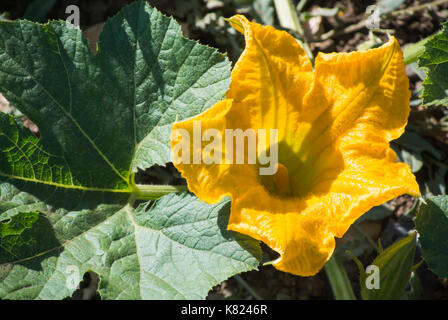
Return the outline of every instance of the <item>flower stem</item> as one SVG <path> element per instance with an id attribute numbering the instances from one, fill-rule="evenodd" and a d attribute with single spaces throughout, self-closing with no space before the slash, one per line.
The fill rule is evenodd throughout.
<path id="1" fill-rule="evenodd" d="M 403 59 L 405 64 L 407 65 L 416 61 L 419 57 L 425 50 L 424 44 L 430 39 L 434 36 L 433 35 L 418 41 L 420 42 L 410 44 L 403 48 Z"/>
<path id="2" fill-rule="evenodd" d="M 134 186 L 135 189 L 134 194 L 136 200 L 154 200 L 159 198 L 170 193 L 174 193 L 187 191 L 187 186 L 183 185 L 173 186 L 175 185 L 142 185 L 138 184 Z"/>
<path id="3" fill-rule="evenodd" d="M 348 277 L 343 265 L 333 254 L 330 260 L 326 263 L 324 268 L 331 285 L 335 300 L 356 300 L 356 297 L 354 293 Z"/>

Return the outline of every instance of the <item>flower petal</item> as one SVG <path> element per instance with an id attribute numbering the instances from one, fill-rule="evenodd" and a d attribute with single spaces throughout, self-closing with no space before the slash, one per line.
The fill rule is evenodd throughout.
<path id="1" fill-rule="evenodd" d="M 379 48 L 362 52 L 330 54 L 319 54 L 316 60 L 315 81 L 312 89 L 304 99 L 308 110 L 316 110 L 307 117 L 314 117 L 313 130 L 301 147 L 307 150 L 308 160 L 314 164 L 314 168 L 305 176 L 312 183 L 311 194 L 322 194 L 326 191 L 332 205 L 328 208 L 335 222 L 334 232 L 336 236 L 341 237 L 355 219 L 371 208 L 404 193 L 419 196 L 419 187 L 407 164 L 398 163 L 394 152 L 389 146 L 390 141 L 399 137 L 404 131 L 410 110 L 409 104 L 410 92 L 401 50 L 396 39 L 392 37 L 390 41 Z M 335 164 L 337 157 L 340 163 Z"/>
<path id="2" fill-rule="evenodd" d="M 201 163 L 193 164 L 177 163 L 176 166 L 187 180 L 189 188 L 202 200 L 212 203 L 227 195 L 233 198 L 228 228 L 251 236 L 264 242 L 281 255 L 274 265 L 278 269 L 298 275 L 307 276 L 316 274 L 331 256 L 335 245 L 334 236 L 341 237 L 356 219 L 371 208 L 404 193 L 419 196 L 419 188 L 408 166 L 398 161 L 388 143 L 402 134 L 407 121 L 410 95 L 400 48 L 394 37 L 382 47 L 362 52 L 331 54 L 319 54 L 315 60 L 315 73 L 304 51 L 292 37 L 284 32 L 250 22 L 242 16 L 237 15 L 229 19 L 233 26 L 245 36 L 246 47 L 232 73 L 232 82 L 224 100 L 197 117 L 175 124 L 172 130 L 183 129 L 188 133 L 187 140 L 194 145 L 194 121 L 200 121 L 202 132 L 208 129 L 217 129 L 220 133 L 220 152 L 226 156 L 229 152 L 222 140 L 226 129 L 278 129 L 279 164 L 280 172 L 269 179 L 260 177 L 257 164 L 211 164 Z M 204 150 L 209 142 L 200 141 L 195 147 Z M 172 135 L 172 150 L 179 144 Z M 258 155 L 262 150 L 257 146 Z M 236 154 L 235 148 L 230 152 Z"/>
<path id="3" fill-rule="evenodd" d="M 271 248 L 280 254 L 280 258 L 275 261 L 273 265 L 280 270 L 303 276 L 311 276 L 317 273 L 331 256 L 335 246 L 335 241 L 328 224 L 329 217 L 327 210 L 315 210 L 311 213 L 312 207 L 308 206 L 306 199 L 284 199 L 276 197 L 266 191 L 261 185 L 260 187 L 251 189 L 232 200 L 231 214 L 229 220 L 228 229 L 245 234 L 262 241 Z"/>
<path id="4" fill-rule="evenodd" d="M 244 16 L 236 15 L 230 19 L 232 25 L 245 35 L 246 47 L 232 72 L 232 82 L 226 95 L 228 99 L 215 105 L 202 114 L 190 119 L 177 123 L 173 126 L 171 144 L 172 150 L 180 141 L 175 140 L 173 133 L 180 129 L 188 130 L 191 145 L 193 145 L 193 121 L 200 121 L 202 133 L 208 129 L 218 129 L 221 133 L 221 138 L 225 136 L 224 129 L 253 129 L 256 133 L 259 128 L 266 129 L 278 129 L 280 140 L 288 139 L 292 144 L 295 139 L 293 131 L 286 129 L 293 125 L 299 114 L 300 100 L 311 87 L 311 81 L 313 76 L 311 64 L 305 52 L 292 36 L 285 32 L 276 30 L 269 26 L 265 27 L 248 21 Z M 246 190 L 259 184 L 258 169 L 257 165 L 243 165 L 215 164 L 209 165 L 202 162 L 201 164 L 190 164 L 180 163 L 175 166 L 186 179 L 190 190 L 203 201 L 213 203 L 225 196 L 240 195 L 239 190 Z M 222 154 L 225 154 L 225 144 L 222 140 Z M 200 147 L 204 148 L 209 142 L 203 142 Z"/>
<path id="5" fill-rule="evenodd" d="M 312 66 L 304 50 L 291 35 L 283 31 L 276 30 L 270 26 L 263 26 L 259 24 L 249 22 L 244 16 L 236 15 L 229 20 L 235 28 L 244 34 L 246 43 L 245 48 L 232 72 L 232 82 L 226 96 L 233 100 L 236 108 L 243 108 L 251 117 L 251 128 L 279 129 L 279 141 L 288 140 L 291 144 L 294 138 L 293 131 L 287 129 L 297 121 L 304 96 L 310 89 L 313 77 Z"/>
<path id="6" fill-rule="evenodd" d="M 176 167 L 187 181 L 189 189 L 200 199 L 210 204 L 215 203 L 219 201 L 226 196 L 232 196 L 232 194 L 238 194 L 243 190 L 250 189 L 258 185 L 257 169 L 254 165 L 244 164 L 226 164 L 223 158 L 225 155 L 225 129 L 230 128 L 238 124 L 244 131 L 247 127 L 244 121 L 250 122 L 247 115 L 242 114 L 238 118 L 238 113 L 234 111 L 234 107 L 230 98 L 219 102 L 203 113 L 191 119 L 176 123 L 173 126 L 171 136 L 171 149 L 175 151 L 177 146 L 185 139 L 188 146 L 189 154 L 189 162 L 182 161 L 178 152 L 173 152 L 173 159 Z M 216 141 L 217 147 L 213 149 L 218 155 L 218 161 L 211 163 L 204 161 L 207 157 L 203 155 L 198 163 L 194 163 L 193 154 L 195 152 L 200 156 L 204 154 L 208 145 Z M 218 135 L 204 139 L 208 129 L 215 131 Z M 186 137 L 181 137 L 177 134 L 182 130 L 189 135 Z M 195 137 L 199 134 L 199 142 L 195 148 Z M 195 125 L 201 127 L 196 129 L 199 133 L 194 130 Z"/>
<path id="7" fill-rule="evenodd" d="M 254 206 L 249 201 L 243 206 L 233 208 L 229 228 L 262 240 L 282 255 L 275 265 L 279 269 L 299 275 L 312 275 L 319 271 L 334 249 L 333 236 L 341 237 L 356 219 L 371 208 L 404 193 L 419 196 L 419 188 L 408 166 L 402 163 L 396 163 L 396 156 L 389 146 L 389 141 L 397 138 L 403 133 L 409 112 L 409 102 L 410 94 L 401 51 L 396 40 L 392 38 L 389 42 L 380 48 L 363 52 L 319 55 L 316 60 L 315 78 L 312 88 L 306 95 L 297 121 L 296 132 L 299 139 L 295 143 L 299 145 L 297 157 L 302 163 L 293 174 L 301 186 L 294 186 L 300 196 L 295 202 L 295 213 L 287 211 L 292 205 L 275 203 L 270 195 L 262 194 L 257 198 L 272 202 Z M 235 203 L 245 203 L 242 198 Z"/>

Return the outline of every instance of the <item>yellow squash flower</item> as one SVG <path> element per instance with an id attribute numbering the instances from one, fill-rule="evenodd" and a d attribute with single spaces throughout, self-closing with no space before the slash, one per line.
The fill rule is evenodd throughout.
<path id="1" fill-rule="evenodd" d="M 352 223 L 369 209 L 402 194 L 419 195 L 419 187 L 407 164 L 397 162 L 396 155 L 388 144 L 402 134 L 408 118 L 410 93 L 401 51 L 395 37 L 379 48 L 361 52 L 321 54 L 316 57 L 314 70 L 303 48 L 288 33 L 250 22 L 244 16 L 236 15 L 230 19 L 231 25 L 245 36 L 246 47 L 232 72 L 232 81 L 225 99 L 198 116 L 175 124 L 172 131 L 171 144 L 175 165 L 187 181 L 189 189 L 199 198 L 208 203 L 215 203 L 228 195 L 232 201 L 228 229 L 242 233 L 262 241 L 281 255 L 273 264 L 277 269 L 301 276 L 315 275 L 331 256 L 335 247 L 335 237 L 342 237 Z M 260 175 L 261 162 L 251 163 L 246 156 L 244 164 L 216 163 L 214 156 L 235 157 L 236 150 L 225 149 L 225 129 L 254 129 L 277 129 L 278 164 L 274 175 Z M 193 137 L 199 123 L 202 134 L 211 128 L 220 132 L 212 140 L 208 134 L 204 134 L 200 143 L 194 144 Z M 257 156 L 269 151 L 258 143 Z M 188 152 L 179 147 L 186 142 L 193 146 Z M 193 153 L 202 150 L 202 159 L 194 158 Z M 179 130 L 190 134 L 179 135 Z"/>

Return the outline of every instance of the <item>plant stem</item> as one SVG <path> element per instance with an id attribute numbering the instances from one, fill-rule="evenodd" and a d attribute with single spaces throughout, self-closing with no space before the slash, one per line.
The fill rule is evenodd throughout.
<path id="1" fill-rule="evenodd" d="M 433 35 L 418 41 L 420 42 L 410 44 L 403 48 L 403 59 L 405 64 L 407 65 L 416 61 L 418 58 L 425 50 L 424 44 L 431 38 L 433 37 Z"/>
<path id="2" fill-rule="evenodd" d="M 142 200 L 154 200 L 159 198 L 167 194 L 187 191 L 187 186 L 181 185 L 177 186 L 171 185 L 138 185 L 140 184 L 134 186 L 135 190 L 134 193 L 135 199 Z"/>
<path id="3" fill-rule="evenodd" d="M 324 268 L 331 285 L 335 300 L 356 300 L 356 297 L 354 293 L 348 277 L 343 265 L 333 254 L 330 260 L 325 264 Z"/>

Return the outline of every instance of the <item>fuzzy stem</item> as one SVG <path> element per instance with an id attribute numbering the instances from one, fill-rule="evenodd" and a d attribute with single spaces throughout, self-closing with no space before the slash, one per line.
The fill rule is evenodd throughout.
<path id="1" fill-rule="evenodd" d="M 425 50 L 424 44 L 430 39 L 434 36 L 433 35 L 418 41 L 420 42 L 410 44 L 403 48 L 403 55 L 404 63 L 407 65 L 416 61 L 419 57 Z"/>
<path id="2" fill-rule="evenodd" d="M 135 185 L 134 190 L 135 188 L 134 194 L 136 200 L 154 200 L 168 194 L 187 191 L 187 186 L 181 185 L 177 186 L 171 185 Z"/>

